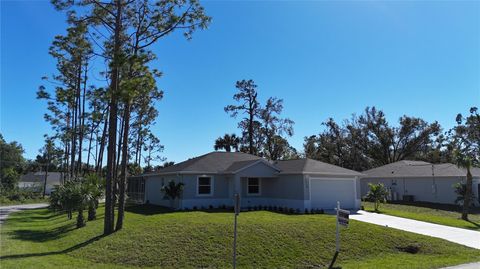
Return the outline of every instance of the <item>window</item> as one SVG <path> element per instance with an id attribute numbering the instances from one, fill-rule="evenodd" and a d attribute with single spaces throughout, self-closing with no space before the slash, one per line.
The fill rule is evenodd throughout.
<path id="1" fill-rule="evenodd" d="M 248 183 L 247 190 L 249 195 L 259 195 L 260 193 L 260 179 L 258 178 L 248 178 Z"/>
<path id="2" fill-rule="evenodd" d="M 200 176 L 199 178 L 198 176 L 197 186 L 198 186 L 197 190 L 197 194 L 200 195 L 210 195 L 213 193 L 212 190 L 212 178 L 210 177 L 204 176 Z"/>

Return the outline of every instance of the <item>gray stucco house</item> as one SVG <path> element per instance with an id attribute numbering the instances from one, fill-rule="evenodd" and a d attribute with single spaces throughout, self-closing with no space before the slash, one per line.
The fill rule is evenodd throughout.
<path id="1" fill-rule="evenodd" d="M 45 181 L 45 172 L 29 172 L 28 174 L 22 175 L 18 183 L 18 187 L 24 189 L 29 189 L 34 190 L 39 192 L 43 192 L 43 189 Z M 46 194 L 50 195 L 55 185 L 60 185 L 62 180 L 63 174 L 60 172 L 49 172 L 47 177 Z"/>
<path id="2" fill-rule="evenodd" d="M 455 164 L 448 163 L 440 164 L 433 164 L 421 161 L 410 161 L 404 160 L 361 172 L 365 175 L 361 179 L 361 193 L 362 197 L 368 193 L 368 183 L 382 183 L 389 189 L 389 200 L 409 200 L 435 203 L 450 204 L 454 204 L 457 195 L 456 195 L 452 186 L 456 183 L 466 181 L 466 171 L 457 167 Z M 476 198 L 476 205 L 480 204 L 480 168 L 472 168 L 473 182 L 472 190 Z"/>
<path id="3" fill-rule="evenodd" d="M 271 162 L 253 155 L 237 152 L 212 152 L 207 154 L 185 161 L 158 171 L 129 178 L 129 185 L 128 190 L 129 196 L 146 203 L 167 206 L 171 205 L 170 201 L 164 198 L 161 188 L 170 181 L 181 182 L 185 183 L 183 194 L 176 207 L 180 208 L 232 206 L 235 192 L 241 194 L 241 207 L 256 206 L 277 206 L 303 210 L 308 209 L 334 209 L 338 200 L 343 208 L 355 209 L 360 207 L 360 173 L 329 164 L 309 159 L 305 159 Z"/>

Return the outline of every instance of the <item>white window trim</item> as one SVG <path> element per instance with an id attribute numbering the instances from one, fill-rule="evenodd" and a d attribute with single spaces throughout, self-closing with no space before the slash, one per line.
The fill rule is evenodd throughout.
<path id="1" fill-rule="evenodd" d="M 196 192 L 196 196 L 205 197 L 209 197 L 213 196 L 214 192 L 214 177 L 209 175 L 201 175 L 197 176 Z M 200 194 L 199 191 L 199 179 L 204 177 L 206 177 L 210 178 L 210 193 L 208 194 Z"/>
<path id="2" fill-rule="evenodd" d="M 261 188 L 262 190 L 261 185 L 262 185 L 261 182 L 261 178 L 259 177 L 251 177 L 247 178 L 247 195 L 250 196 L 261 196 Z M 249 179 L 252 178 L 256 178 L 258 179 L 258 183 L 259 191 L 258 193 L 250 193 L 249 190 Z"/>

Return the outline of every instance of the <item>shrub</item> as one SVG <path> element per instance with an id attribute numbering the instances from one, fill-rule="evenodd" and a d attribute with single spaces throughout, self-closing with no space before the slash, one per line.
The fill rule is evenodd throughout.
<path id="1" fill-rule="evenodd" d="M 193 206 L 193 210 L 196 211 L 198 210 L 197 206 Z"/>
<path id="2" fill-rule="evenodd" d="M 184 187 L 184 183 L 181 182 L 175 183 L 175 181 L 171 180 L 166 185 L 161 188 L 161 192 L 165 193 L 164 194 L 164 198 L 170 199 L 171 203 L 171 207 L 174 208 L 175 206 L 175 200 L 181 197 Z"/>
<path id="3" fill-rule="evenodd" d="M 308 208 L 305 208 L 304 212 L 305 214 L 309 214 L 309 212 Z"/>
<path id="4" fill-rule="evenodd" d="M 385 203 L 387 198 L 388 192 L 384 185 L 381 183 L 376 184 L 370 183 L 368 184 L 369 190 L 365 198 L 373 202 L 374 202 L 374 210 L 378 212 L 379 207 L 381 203 Z"/>
<path id="5" fill-rule="evenodd" d="M 295 212 L 296 211 L 292 208 L 289 208 L 288 211 L 290 214 L 294 214 Z"/>
<path id="6" fill-rule="evenodd" d="M 214 209 L 213 205 L 209 205 L 209 209 L 211 210 Z"/>
<path id="7" fill-rule="evenodd" d="M 301 210 L 297 208 L 295 212 L 296 214 L 300 214 L 301 212 Z"/>
<path id="8" fill-rule="evenodd" d="M 273 206 L 273 211 L 277 211 L 278 209 L 278 207 L 277 206 Z"/>

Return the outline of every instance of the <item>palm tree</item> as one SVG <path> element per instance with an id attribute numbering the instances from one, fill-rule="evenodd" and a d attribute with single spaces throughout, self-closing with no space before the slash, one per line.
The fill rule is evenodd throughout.
<path id="1" fill-rule="evenodd" d="M 377 184 L 369 183 L 368 186 L 369 186 L 369 190 L 365 198 L 374 202 L 374 209 L 377 213 L 379 208 L 380 204 L 385 202 L 387 198 L 388 192 L 384 185 L 381 183 Z"/>
<path id="2" fill-rule="evenodd" d="M 100 178 L 95 174 L 94 174 L 87 176 L 87 177 L 84 183 L 85 185 L 87 197 L 88 209 L 88 220 L 90 221 L 96 219 L 96 209 L 98 208 L 99 200 L 102 197 L 104 189 L 104 184 Z"/>
<path id="3" fill-rule="evenodd" d="M 173 181 L 169 181 L 169 183 L 161 188 L 161 191 L 165 193 L 165 197 L 171 200 L 171 207 L 174 208 L 175 208 L 175 200 L 178 198 L 180 198 L 183 192 L 184 184 L 183 182 L 176 183 L 172 180 Z"/>
<path id="4" fill-rule="evenodd" d="M 466 184 L 464 200 L 463 202 L 462 217 L 463 220 L 468 220 L 468 217 L 469 207 L 472 201 L 471 202 L 472 192 L 472 173 L 471 175 L 472 160 L 469 156 L 462 154 L 459 150 L 455 151 L 455 160 L 458 167 L 466 169 Z"/>
<path id="5" fill-rule="evenodd" d="M 234 134 L 228 135 L 230 134 L 226 134 L 222 137 L 217 138 L 215 142 L 214 149 L 217 150 L 223 149 L 228 152 L 231 152 L 233 148 L 237 152 L 239 147 L 240 141 L 240 139 Z"/>

